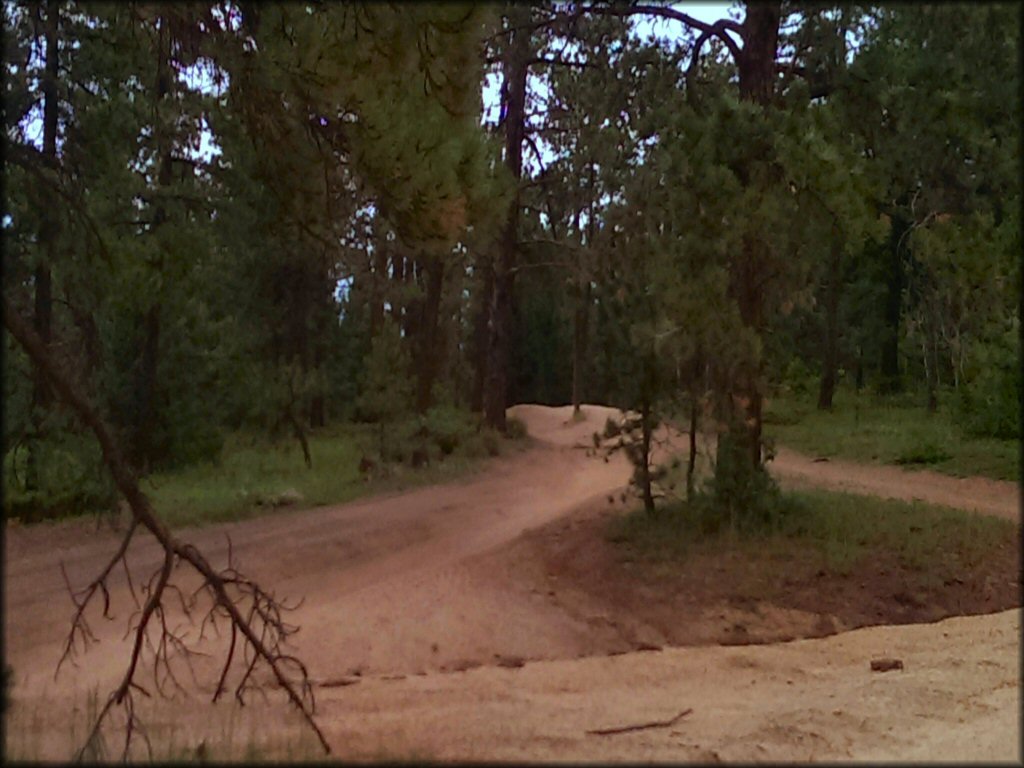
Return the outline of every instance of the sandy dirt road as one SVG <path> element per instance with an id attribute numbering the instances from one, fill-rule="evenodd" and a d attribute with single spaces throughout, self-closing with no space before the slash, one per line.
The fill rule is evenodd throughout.
<path id="1" fill-rule="evenodd" d="M 308 662 L 313 679 L 325 683 L 359 676 L 359 684 L 318 689 L 318 718 L 339 757 L 577 760 L 842 759 L 1019 759 L 1019 610 L 928 625 L 864 629 L 832 637 L 771 646 L 686 648 L 608 656 L 610 650 L 629 650 L 620 630 L 585 612 L 567 613 L 537 585 L 513 583 L 517 573 L 499 565 L 503 549 L 523 533 L 598 501 L 623 486 L 630 472 L 623 457 L 589 458 L 581 448 L 610 412 L 593 405 L 582 423 L 570 422 L 568 409 L 516 406 L 537 444 L 489 464 L 483 472 L 459 482 L 347 504 L 181 533 L 222 564 L 229 532 L 240 567 L 283 595 L 305 598 L 292 620 L 302 626 L 294 650 Z M 14 706 L 7 722 L 8 742 L 44 759 L 66 759 L 75 738 L 66 722 L 88 714 L 83 700 L 90 689 L 109 690 L 124 667 L 128 642 L 122 639 L 131 608 L 123 575 L 114 580 L 114 621 L 91 620 L 100 642 L 54 680 L 71 609 L 59 568 L 62 561 L 72 584 L 80 585 L 97 572 L 113 550 L 117 538 L 79 523 L 7 531 L 5 650 L 14 671 Z M 173 727 L 182 745 L 223 736 L 225 720 L 247 722 L 248 732 L 269 750 L 301 730 L 295 719 L 258 703 L 243 710 L 198 698 L 186 704 L 155 702 L 145 711 L 156 729 Z M 873 467 L 859 480 L 837 462 L 822 463 L 783 452 L 774 467 L 783 478 L 876 493 L 880 469 L 898 473 L 880 488 L 885 494 L 939 501 L 913 484 L 913 473 Z M 982 509 L 976 487 L 956 481 L 939 502 L 1010 516 L 1019 514 L 1016 487 L 997 484 Z M 670 717 L 688 706 L 695 711 L 674 726 L 609 736 L 588 735 L 585 730 Z M 136 579 L 158 563 L 157 549 L 140 542 L 129 557 Z M 868 662 L 875 655 L 901 655 L 904 672 L 869 673 Z M 200 689 L 212 689 L 214 668 L 199 664 Z"/>

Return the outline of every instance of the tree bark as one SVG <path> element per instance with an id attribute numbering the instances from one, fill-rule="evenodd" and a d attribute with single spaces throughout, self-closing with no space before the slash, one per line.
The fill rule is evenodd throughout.
<path id="1" fill-rule="evenodd" d="M 153 440 L 156 432 L 157 412 L 161 303 L 158 296 L 141 318 L 143 335 L 141 359 L 136 380 L 136 418 L 133 433 L 135 467 L 144 474 L 148 472 L 157 458 L 158 448 Z M 166 18 L 161 18 L 157 47 L 157 63 L 156 102 L 159 106 L 172 93 L 172 79 L 169 62 L 171 42 Z M 160 159 L 157 180 L 158 189 L 169 187 L 172 182 L 171 138 L 168 134 L 169 126 L 157 124 L 154 130 L 157 143 L 157 152 Z M 155 207 L 152 235 L 166 222 L 167 215 L 163 203 L 158 201 Z M 155 267 L 158 272 L 163 270 L 163 255 L 159 254 Z"/>
<path id="2" fill-rule="evenodd" d="M 488 425 L 502 432 L 506 432 L 506 415 L 508 387 L 509 342 L 511 333 L 513 280 L 518 248 L 518 229 L 520 210 L 518 184 L 522 174 L 522 146 L 524 135 L 526 84 L 529 65 L 531 39 L 529 29 L 514 32 L 508 51 L 504 68 L 507 97 L 505 116 L 505 163 L 518 187 L 508 208 L 505 223 L 500 240 L 498 257 L 494 272 L 492 297 L 489 322 L 487 376 L 483 400 L 485 418 Z M 526 6 L 515 13 L 513 19 L 531 13 Z"/>
<path id="3" fill-rule="evenodd" d="M 689 450 L 686 481 L 687 501 L 692 501 L 695 489 L 695 467 L 697 455 L 697 434 L 699 423 L 699 409 L 700 405 L 699 386 L 702 364 L 701 354 L 697 354 L 694 358 L 691 375 L 691 404 L 689 430 Z"/>
<path id="4" fill-rule="evenodd" d="M 56 140 L 58 121 L 58 100 L 57 89 L 59 70 L 59 5 L 51 0 L 46 4 L 45 35 L 46 60 L 43 82 L 43 157 L 54 165 L 57 161 Z M 44 204 L 39 241 L 43 247 L 44 259 L 36 268 L 34 278 L 34 327 L 44 345 L 49 345 L 52 338 L 52 282 L 51 267 L 55 259 L 59 221 L 55 213 L 56 205 L 51 201 Z M 32 438 L 28 442 L 25 490 L 33 491 L 38 489 L 38 444 L 43 432 L 43 420 L 51 399 L 47 382 L 40 372 L 33 379 L 31 410 Z"/>
<path id="5" fill-rule="evenodd" d="M 841 277 L 839 273 L 843 243 L 837 236 L 833 243 L 828 266 L 828 274 L 826 279 L 824 307 L 825 311 L 824 344 L 822 366 L 822 375 L 817 406 L 819 410 L 831 410 L 838 372 L 838 338 L 839 334 L 838 309 Z"/>
<path id="6" fill-rule="evenodd" d="M 903 264 L 901 243 L 908 229 L 908 223 L 898 216 L 893 215 L 888 244 L 887 264 L 888 268 L 887 281 L 887 291 L 884 309 L 884 322 L 880 364 L 882 377 L 881 390 L 891 394 L 902 390 L 902 382 L 899 361 L 899 343 L 904 283 Z"/>
<path id="7" fill-rule="evenodd" d="M 590 281 L 581 279 L 577 287 L 577 303 L 574 316 L 572 401 L 574 414 L 578 414 L 580 410 L 588 337 L 591 294 L 591 286 Z"/>
<path id="8" fill-rule="evenodd" d="M 377 239 L 373 261 L 372 291 L 370 305 L 369 328 L 371 339 L 383 323 L 385 293 L 385 287 L 388 281 L 388 258 L 389 244 L 383 236 Z"/>
<path id="9" fill-rule="evenodd" d="M 443 285 L 444 267 L 443 261 L 435 256 L 430 256 L 426 262 L 425 269 L 426 295 L 422 305 L 422 312 L 417 343 L 419 360 L 418 369 L 416 403 L 417 413 L 424 414 L 432 404 L 432 390 L 438 371 L 442 368 L 445 349 L 443 339 L 438 331 L 440 303 Z"/>
<path id="10" fill-rule="evenodd" d="M 775 79 L 775 66 L 781 10 L 781 3 L 747 3 L 742 35 L 744 45 L 738 61 L 740 97 L 766 110 L 774 97 Z M 759 335 L 763 336 L 763 289 L 758 285 L 761 243 L 749 241 L 744 244 L 744 263 L 738 271 L 739 310 L 744 323 Z M 759 381 L 763 362 L 759 361 L 757 369 L 741 376 L 740 393 L 745 412 L 743 437 L 753 466 L 759 469 L 762 465 L 762 446 L 763 396 Z"/>
<path id="11" fill-rule="evenodd" d="M 927 297 L 925 308 L 925 329 L 926 335 L 925 344 L 926 348 L 925 353 L 926 382 L 927 390 L 927 411 L 934 414 L 938 408 L 937 392 L 939 384 L 939 373 L 938 342 L 936 330 L 937 320 L 936 314 L 937 310 L 933 297 Z"/>
<path id="12" fill-rule="evenodd" d="M 491 299 L 494 288 L 493 269 L 489 259 L 480 255 L 476 266 L 481 272 L 481 281 L 476 292 L 473 334 L 473 350 L 474 376 L 470 400 L 471 410 L 476 413 L 483 413 L 484 395 L 486 385 Z"/>
<path id="13" fill-rule="evenodd" d="M 573 400 L 574 414 L 579 413 L 582 390 L 582 381 L 585 364 L 589 333 L 589 324 L 591 297 L 591 282 L 582 262 L 585 257 L 581 248 L 577 262 L 577 303 L 574 320 L 573 355 Z M 594 235 L 594 209 L 596 190 L 594 165 L 590 164 L 589 201 L 585 247 L 588 253 L 592 252 Z M 579 232 L 579 212 L 577 211 L 574 228 Z"/>
<path id="14" fill-rule="evenodd" d="M 739 90 L 741 98 L 766 107 L 771 102 L 774 95 L 776 75 L 776 62 L 779 26 L 781 15 L 781 4 L 777 2 L 770 3 L 747 3 L 742 35 L 744 45 L 738 61 L 739 79 Z"/>
<path id="15" fill-rule="evenodd" d="M 651 417 L 652 407 L 650 393 L 644 392 L 641 408 L 641 454 L 639 466 L 635 469 L 639 470 L 642 497 L 645 511 L 649 514 L 654 514 L 655 506 L 653 497 L 650 467 L 652 429 L 651 424 Z"/>

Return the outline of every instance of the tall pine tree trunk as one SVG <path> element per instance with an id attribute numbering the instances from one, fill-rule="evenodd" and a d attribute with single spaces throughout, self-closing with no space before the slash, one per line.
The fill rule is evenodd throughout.
<path id="1" fill-rule="evenodd" d="M 485 418 L 488 425 L 502 432 L 506 431 L 506 416 L 512 311 L 512 296 L 514 273 L 518 250 L 519 192 L 518 186 L 506 214 L 506 220 L 499 243 L 497 261 L 495 265 L 489 323 L 487 373 L 483 400 Z M 517 185 L 522 175 L 522 144 L 524 139 L 526 83 L 529 65 L 530 43 L 530 30 L 521 29 L 513 33 L 504 67 L 507 98 L 505 114 L 506 137 L 505 148 L 505 163 Z M 528 16 L 530 8 L 526 7 L 513 14 L 511 21 L 516 22 L 521 15 Z"/>
<path id="2" fill-rule="evenodd" d="M 44 345 L 49 345 L 52 335 L 52 285 L 51 266 L 55 260 L 59 221 L 55 211 L 56 205 L 52 201 L 44 204 L 39 241 L 43 247 L 44 258 L 36 268 L 34 278 L 34 328 Z M 59 8 L 57 2 L 51 0 L 46 5 L 46 15 L 44 28 L 46 59 L 43 83 L 43 155 L 45 160 L 57 165 L 56 141 L 58 120 L 58 66 Z M 28 443 L 26 475 L 26 490 L 38 490 L 39 459 L 37 454 L 43 431 L 43 420 L 51 399 L 48 384 L 42 373 L 37 371 L 33 379 L 31 412 L 32 436 Z"/>
<path id="3" fill-rule="evenodd" d="M 780 3 L 747 3 L 742 35 L 744 44 L 738 63 L 740 98 L 759 106 L 763 111 L 768 108 L 773 97 L 776 77 L 775 68 L 781 10 Z M 761 244 L 749 238 L 744 244 L 744 262 L 737 275 L 740 315 L 745 325 L 753 329 L 758 336 L 762 336 L 764 331 L 763 302 L 763 289 L 760 284 Z M 763 363 L 759 360 L 757 369 L 746 372 L 740 381 L 739 392 L 745 413 L 742 438 L 745 443 L 752 464 L 756 469 L 762 466 L 763 393 L 760 386 L 761 370 Z"/>
<path id="4" fill-rule="evenodd" d="M 141 357 L 136 378 L 135 398 L 136 412 L 133 438 L 135 466 L 144 474 L 148 473 L 157 457 L 158 448 L 155 442 L 157 427 L 158 374 L 162 307 L 158 296 L 140 318 L 143 336 Z M 165 224 L 167 216 L 164 204 L 158 195 L 172 183 L 172 167 L 170 126 L 162 122 L 158 113 L 154 127 L 159 163 L 157 178 L 157 199 L 154 212 L 152 234 Z M 166 18 L 161 18 L 157 46 L 157 78 L 155 94 L 158 107 L 172 94 L 172 78 L 170 56 L 171 41 Z M 153 268 L 162 272 L 164 259 L 160 252 Z"/>

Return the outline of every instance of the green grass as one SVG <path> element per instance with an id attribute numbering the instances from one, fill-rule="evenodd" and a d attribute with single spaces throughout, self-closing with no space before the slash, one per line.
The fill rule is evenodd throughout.
<path id="1" fill-rule="evenodd" d="M 441 459 L 441 451 L 432 445 L 430 466 L 417 469 L 399 462 L 389 463 L 387 476 L 378 476 L 368 483 L 359 469 L 359 462 L 364 455 L 377 460 L 377 430 L 369 425 L 339 425 L 317 431 L 309 437 L 313 468 L 306 469 L 298 442 L 293 439 L 273 443 L 260 436 L 233 435 L 228 438 L 220 459 L 173 472 L 157 473 L 144 480 L 142 486 L 160 515 L 173 527 L 241 520 L 269 512 L 346 502 L 368 493 L 400 490 L 454 478 L 472 471 L 482 458 L 510 444 L 484 432 L 464 434 L 457 447 Z M 397 451 L 414 444 L 411 434 L 415 426 L 411 423 L 397 427 L 392 442 Z M 285 491 L 297 491 L 302 499 L 287 506 L 274 506 Z"/>
<path id="2" fill-rule="evenodd" d="M 844 576 L 862 559 L 883 552 L 896 556 L 902 566 L 940 579 L 977 566 L 999 544 L 1016 535 L 1016 525 L 1011 521 L 918 502 L 911 503 L 826 491 L 815 490 L 782 494 L 786 510 L 777 529 L 731 537 L 725 528 L 711 531 L 694 507 L 681 503 L 669 506 L 654 516 L 639 510 L 612 520 L 606 534 L 607 539 L 623 546 L 632 559 L 659 562 L 682 562 L 689 557 L 737 547 L 754 556 L 780 554 L 795 550 L 816 549 L 822 556 L 827 569 Z"/>
<path id="3" fill-rule="evenodd" d="M 954 419 L 948 396 L 941 401 L 937 413 L 928 413 L 921 396 L 909 395 L 883 397 L 863 392 L 858 395 L 849 389 L 840 389 L 835 395 L 832 412 L 818 410 L 811 396 L 785 395 L 769 397 L 765 409 L 765 434 L 780 444 L 807 454 L 930 469 L 954 476 L 978 475 L 996 479 L 1016 481 L 1020 479 L 1020 441 L 972 437 L 965 434 Z"/>

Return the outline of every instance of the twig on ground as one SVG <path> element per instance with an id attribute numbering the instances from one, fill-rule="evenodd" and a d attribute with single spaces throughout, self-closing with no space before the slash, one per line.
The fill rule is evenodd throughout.
<path id="1" fill-rule="evenodd" d="M 585 733 L 592 735 L 612 735 L 648 729 L 670 727 L 675 724 L 684 717 L 692 713 L 692 708 L 687 708 L 669 720 L 659 721 L 655 721 L 639 724 L 608 728 L 589 730 Z"/>

